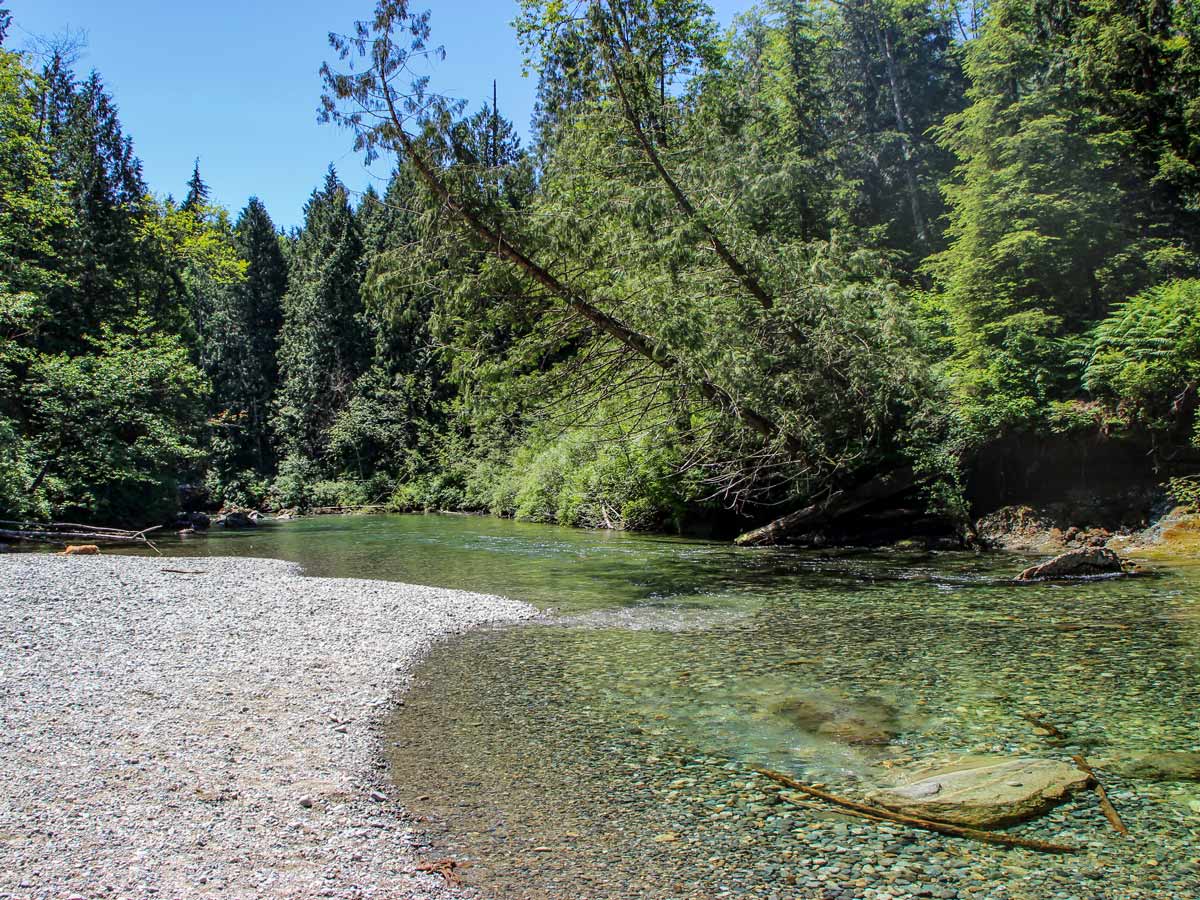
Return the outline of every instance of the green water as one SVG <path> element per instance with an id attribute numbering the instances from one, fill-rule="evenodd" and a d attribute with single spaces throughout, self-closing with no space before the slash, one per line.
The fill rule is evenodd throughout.
<path id="1" fill-rule="evenodd" d="M 1068 758 L 1077 751 L 1114 770 L 1141 752 L 1200 749 L 1200 569 L 1163 570 L 1155 577 L 1068 585 L 1014 585 L 1008 580 L 1026 561 L 1018 557 L 965 554 L 867 554 L 745 550 L 708 542 L 578 531 L 467 517 L 405 516 L 313 519 L 177 544 L 171 553 L 267 555 L 301 562 L 309 574 L 394 579 L 509 595 L 548 610 L 535 624 L 470 633 L 435 650 L 387 727 L 385 741 L 398 794 L 420 822 L 432 855 L 472 861 L 465 878 L 495 897 L 864 897 L 1167 898 L 1200 896 L 1200 790 L 1191 782 L 1138 782 L 1101 769 L 1134 837 L 1124 841 L 1109 831 L 1091 796 L 1082 795 L 1020 832 L 1082 845 L 1083 853 L 1051 857 L 899 832 L 780 802 L 750 770 L 761 763 L 853 795 L 886 783 L 913 761 L 964 750 Z M 1057 743 L 1035 733 L 1027 715 L 1051 721 L 1068 736 Z"/>

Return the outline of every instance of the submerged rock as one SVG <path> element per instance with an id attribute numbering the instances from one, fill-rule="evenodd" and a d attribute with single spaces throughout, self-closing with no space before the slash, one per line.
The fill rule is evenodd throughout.
<path id="1" fill-rule="evenodd" d="M 967 755 L 952 761 L 923 767 L 910 773 L 903 784 L 869 794 L 868 801 L 894 811 L 922 818 L 977 828 L 994 828 L 1016 823 L 1040 815 L 1091 783 L 1091 776 L 1066 763 L 1047 759 Z"/>
<path id="2" fill-rule="evenodd" d="M 1125 573 L 1124 561 L 1112 550 L 1102 547 L 1090 547 L 1085 549 L 1070 551 L 1041 564 L 1029 567 L 1019 574 L 1016 580 L 1027 581 L 1066 578 L 1093 577 L 1099 575 Z"/>
<path id="3" fill-rule="evenodd" d="M 833 692 L 815 692 L 789 698 L 771 707 L 771 712 L 783 717 L 802 730 L 842 743 L 857 745 L 882 745 L 891 742 L 899 731 L 895 709 L 881 701 L 873 699 L 850 699 Z"/>
<path id="4" fill-rule="evenodd" d="M 1144 754 L 1125 764 L 1114 765 L 1113 769 L 1124 777 L 1149 781 L 1200 781 L 1200 751 L 1159 751 Z"/>

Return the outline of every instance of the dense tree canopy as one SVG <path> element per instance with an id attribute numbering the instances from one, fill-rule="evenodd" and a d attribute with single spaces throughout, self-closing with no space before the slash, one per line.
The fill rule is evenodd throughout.
<path id="1" fill-rule="evenodd" d="M 171 507 L 176 482 L 206 483 L 213 503 L 468 508 L 574 524 L 673 529 L 729 509 L 748 520 L 845 497 L 885 476 L 951 518 L 964 516 L 962 475 L 971 456 L 997 439 L 1076 428 L 1139 436 L 1166 447 L 1195 441 L 1197 285 L 1200 272 L 1200 13 L 1184 0 L 992 0 L 988 5 L 902 0 L 765 0 L 723 32 L 700 0 L 522 0 L 515 28 L 540 87 L 529 148 L 496 101 L 472 111 L 439 96 L 422 70 L 437 22 L 401 0 L 379 0 L 374 18 L 334 42 L 321 116 L 354 130 L 358 148 L 395 164 L 388 186 L 355 197 L 330 169 L 294 235 L 282 235 L 256 198 L 235 218 L 213 205 L 197 159 L 181 205 L 150 196 L 113 100 L 97 73 L 80 78 L 57 56 L 36 74 L 22 55 L 0 52 L 0 513 L 141 520 Z"/>

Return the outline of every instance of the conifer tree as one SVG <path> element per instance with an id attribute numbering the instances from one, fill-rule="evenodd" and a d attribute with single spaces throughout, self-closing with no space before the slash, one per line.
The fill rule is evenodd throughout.
<path id="1" fill-rule="evenodd" d="M 210 194 L 210 187 L 203 181 L 199 168 L 199 158 L 196 158 L 192 175 L 188 182 L 188 188 L 182 208 L 187 211 L 195 213 L 208 205 Z"/>
<path id="2" fill-rule="evenodd" d="M 244 280 L 220 287 L 212 293 L 209 322 L 203 340 L 202 354 L 213 386 L 210 408 L 210 452 L 213 471 L 209 481 L 217 498 L 236 505 L 257 503 L 259 499 L 251 484 L 272 473 L 274 465 L 273 442 L 270 430 L 270 412 L 278 377 L 278 340 L 282 317 L 282 299 L 287 287 L 287 270 L 280 247 L 279 236 L 262 202 L 253 197 L 240 215 L 229 239 L 246 266 Z"/>
<path id="3" fill-rule="evenodd" d="M 355 380 L 370 363 L 360 325 L 363 244 L 347 192 L 331 165 L 322 188 L 314 192 L 305 208 L 305 222 L 294 248 L 287 292 L 283 301 L 283 320 L 279 352 L 280 385 L 274 426 L 281 455 L 320 461 L 325 451 L 325 433 L 349 398 Z"/>
<path id="4" fill-rule="evenodd" d="M 252 349 L 261 366 L 263 383 L 273 387 L 278 379 L 278 347 L 283 318 L 283 298 L 287 290 L 288 272 L 281 245 L 281 238 L 263 203 L 253 196 L 235 224 L 235 240 L 240 255 L 247 263 L 246 280 L 240 289 L 245 296 L 253 342 Z"/>
<path id="5" fill-rule="evenodd" d="M 79 346 L 79 336 L 97 331 L 101 322 L 123 320 L 140 310 L 139 252 L 136 225 L 142 215 L 141 204 L 147 192 L 131 139 L 123 133 L 114 102 L 96 72 L 78 84 L 58 54 L 46 66 L 38 112 L 42 130 L 51 152 L 51 172 L 56 179 L 70 184 L 75 226 L 63 236 L 59 251 L 69 271 L 67 285 L 46 297 L 54 313 L 54 325 L 43 333 L 47 349 L 68 349 Z"/>
<path id="6" fill-rule="evenodd" d="M 985 434 L 1038 423 L 1052 401 L 1077 395 L 1080 373 L 1069 364 L 1085 334 L 1115 303 L 1164 278 L 1196 271 L 1196 141 L 1188 134 L 1196 89 L 1194 65 L 1195 15 L 1181 11 L 1189 4 L 1167 4 L 1179 20 L 1152 0 L 1076 5 L 1040 0 L 995 0 L 982 33 L 967 49 L 970 106 L 940 129 L 940 141 L 959 158 L 958 177 L 947 186 L 952 245 L 928 264 L 939 283 L 953 338 L 952 376 L 968 416 Z M 1145 37 L 1158 49 L 1140 46 Z"/>

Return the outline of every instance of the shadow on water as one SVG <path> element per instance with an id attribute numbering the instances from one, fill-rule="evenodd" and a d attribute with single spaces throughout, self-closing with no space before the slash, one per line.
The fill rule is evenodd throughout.
<path id="1" fill-rule="evenodd" d="M 432 852 L 472 861 L 467 880 L 497 898 L 859 897 L 867 884 L 903 898 L 932 885 L 938 896 L 1037 898 L 1072 895 L 1070 885 L 1103 869 L 1104 878 L 1078 897 L 1174 897 L 1200 894 L 1197 866 L 1200 793 L 1194 784 L 1127 782 L 1105 774 L 1135 838 L 1119 846 L 1107 840 L 1103 818 L 1085 796 L 1024 828 L 1037 836 L 1093 842 L 1086 854 L 1048 859 L 928 837 L 912 838 L 781 803 L 748 770 L 766 763 L 853 795 L 887 780 L 912 760 L 956 750 L 1064 756 L 1082 750 L 1101 764 L 1118 763 L 1144 751 L 1193 749 L 1200 745 L 1200 572 L 1180 570 L 1155 579 L 1015 587 L 1008 580 L 1026 560 L 965 554 L 808 553 L 743 549 L 701 541 L 567 530 L 481 518 L 409 516 L 309 520 L 172 546 L 172 553 L 259 555 L 295 560 L 311 575 L 386 578 L 503 594 L 530 601 L 547 612 L 536 624 L 474 632 L 439 648 L 417 672 L 412 689 L 385 728 L 385 745 L 399 796 L 424 823 Z M 1054 748 L 1032 732 L 1028 713 L 1052 720 L 1070 735 L 1070 744 Z"/>

